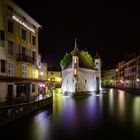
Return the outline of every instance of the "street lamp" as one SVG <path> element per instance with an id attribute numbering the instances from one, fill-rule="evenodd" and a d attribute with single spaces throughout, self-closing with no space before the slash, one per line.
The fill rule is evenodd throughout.
<path id="1" fill-rule="evenodd" d="M 43 72 L 40 72 L 41 77 L 43 74 Z"/>
<path id="2" fill-rule="evenodd" d="M 140 80 L 138 77 L 136 80 L 138 83 Z"/>

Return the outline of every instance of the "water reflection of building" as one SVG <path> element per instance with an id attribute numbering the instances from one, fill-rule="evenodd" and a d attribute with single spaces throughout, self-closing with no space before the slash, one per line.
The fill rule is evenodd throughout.
<path id="1" fill-rule="evenodd" d="M 117 91 L 118 93 L 118 114 L 121 122 L 123 122 L 125 119 L 126 103 L 125 102 L 126 97 L 125 96 L 125 92 L 123 90 L 119 90 Z"/>
<path id="2" fill-rule="evenodd" d="M 133 110 L 132 114 L 134 126 L 138 127 L 139 128 L 140 128 L 140 108 L 139 110 L 140 104 L 140 97 L 136 97 L 133 99 L 132 112 Z M 139 129 L 139 130 L 140 130 L 140 129 Z"/>
<path id="3" fill-rule="evenodd" d="M 38 69 L 37 65 L 38 47 L 38 32 L 41 26 L 37 22 L 18 6 L 13 2 L 10 0 L 0 0 L 0 103 L 9 99 L 13 99 L 22 97 L 26 97 L 35 96 L 38 92 Z"/>

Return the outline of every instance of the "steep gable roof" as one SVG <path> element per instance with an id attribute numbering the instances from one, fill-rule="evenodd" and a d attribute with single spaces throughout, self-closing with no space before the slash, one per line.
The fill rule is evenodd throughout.
<path id="1" fill-rule="evenodd" d="M 72 56 L 77 56 L 79 59 L 79 67 L 89 69 L 94 69 L 92 65 L 82 56 L 80 50 L 79 52 L 77 45 L 78 47 L 77 42 L 75 37 L 75 39 L 74 50 L 71 52 Z M 72 66 L 72 58 L 70 62 L 69 63 L 69 65 L 64 69 L 68 68 L 71 68 Z"/>
<path id="2" fill-rule="evenodd" d="M 77 51 L 73 50 L 72 52 L 72 56 L 77 56 L 79 59 L 79 67 L 89 69 L 94 69 L 90 63 L 83 57 L 79 51 L 80 50 L 75 50 Z M 72 58 L 68 66 L 67 67 L 67 68 L 71 68 L 72 66 Z"/>

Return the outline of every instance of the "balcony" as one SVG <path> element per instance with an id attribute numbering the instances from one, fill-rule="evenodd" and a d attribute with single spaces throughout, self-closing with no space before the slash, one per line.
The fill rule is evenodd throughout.
<path id="1" fill-rule="evenodd" d="M 17 61 L 22 61 L 30 63 L 35 63 L 35 58 L 31 56 L 24 54 L 17 54 Z"/>

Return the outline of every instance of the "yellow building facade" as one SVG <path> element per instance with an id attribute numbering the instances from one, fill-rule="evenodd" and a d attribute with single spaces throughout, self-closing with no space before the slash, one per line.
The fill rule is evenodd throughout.
<path id="1" fill-rule="evenodd" d="M 38 23 L 24 11 L 17 5 L 13 2 L 10 0 L 0 0 L 0 102 L 17 98 L 23 97 L 27 97 L 36 96 L 38 93 L 38 67 L 37 63 L 38 49 L 38 32 L 41 27 L 42 26 Z"/>

